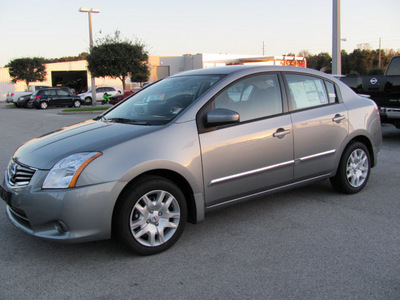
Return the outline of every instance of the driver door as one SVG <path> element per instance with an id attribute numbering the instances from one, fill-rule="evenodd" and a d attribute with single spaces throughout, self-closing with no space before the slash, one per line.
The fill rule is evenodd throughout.
<path id="1" fill-rule="evenodd" d="M 216 206 L 225 202 L 243 199 L 250 194 L 255 194 L 293 181 L 293 146 L 292 125 L 290 115 L 283 113 L 283 106 L 280 86 L 277 74 L 268 73 L 242 79 L 231 85 L 213 99 L 212 109 L 222 108 L 236 111 L 240 116 L 240 123 L 232 125 L 218 127 L 199 134 L 203 168 L 205 198 L 207 207 Z"/>

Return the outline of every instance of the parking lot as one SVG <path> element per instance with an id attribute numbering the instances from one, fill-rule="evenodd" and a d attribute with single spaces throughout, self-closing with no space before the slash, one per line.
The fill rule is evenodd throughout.
<path id="1" fill-rule="evenodd" d="M 4 201 L 0 201 L 0 299 L 400 299 L 400 201 L 399 196 L 400 170 L 400 130 L 386 124 L 383 128 L 383 146 L 377 165 L 372 171 L 368 184 L 362 192 L 354 195 L 339 194 L 332 189 L 328 179 L 306 187 L 272 195 L 208 214 L 204 222 L 196 225 L 188 224 L 183 235 L 174 247 L 159 255 L 144 257 L 133 254 L 119 242 L 110 240 L 81 244 L 62 244 L 40 240 L 25 234 L 13 226 L 6 218 Z M 13 152 L 24 142 L 58 128 L 93 118 L 94 114 L 59 114 L 60 108 L 50 108 L 46 110 L 19 109 L 0 103 L 0 179 Z"/>

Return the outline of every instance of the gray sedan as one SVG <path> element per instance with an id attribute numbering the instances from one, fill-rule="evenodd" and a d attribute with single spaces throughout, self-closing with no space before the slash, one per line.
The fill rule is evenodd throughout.
<path id="1" fill-rule="evenodd" d="M 194 223 L 202 221 L 209 210 L 328 178 L 336 190 L 345 193 L 357 193 L 363 189 L 377 160 L 382 141 L 379 115 L 375 104 L 370 100 L 357 95 L 343 83 L 328 75 L 308 69 L 287 67 L 234 66 L 192 71 L 173 76 L 151 85 L 115 106 L 97 118 L 56 131 L 28 142 L 16 150 L 7 168 L 4 183 L 0 186 L 1 196 L 7 203 L 7 215 L 12 223 L 26 233 L 42 238 L 67 242 L 83 242 L 110 238 L 114 232 L 135 252 L 145 255 L 158 253 L 171 247 L 180 237 L 187 221 Z"/>

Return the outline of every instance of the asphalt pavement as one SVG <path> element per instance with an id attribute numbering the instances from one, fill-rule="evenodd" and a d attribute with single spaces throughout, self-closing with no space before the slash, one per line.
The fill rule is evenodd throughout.
<path id="1" fill-rule="evenodd" d="M 400 130 L 386 124 L 383 128 L 383 147 L 378 159 L 378 166 L 373 169 L 367 187 L 357 195 L 344 195 L 336 193 L 327 180 L 305 187 L 264 197 L 207 214 L 204 222 L 196 225 L 188 224 L 183 235 L 175 246 L 163 253 L 148 257 L 137 256 L 117 241 L 111 240 L 79 244 L 63 244 L 41 240 L 27 235 L 14 227 L 8 220 L 5 213 L 5 203 L 0 200 L 0 299 L 284 299 L 400 299 L 400 201 L 399 197 L 400 169 Z M 61 108 L 51 108 L 45 110 L 8 108 L 4 103 L 0 103 L 0 179 L 2 180 L 7 163 L 18 146 L 31 139 L 53 130 L 92 118 L 93 114 L 60 115 Z"/>

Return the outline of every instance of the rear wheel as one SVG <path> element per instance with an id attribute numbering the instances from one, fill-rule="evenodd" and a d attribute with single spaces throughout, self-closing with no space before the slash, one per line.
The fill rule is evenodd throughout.
<path id="1" fill-rule="evenodd" d="M 185 199 L 181 190 L 172 182 L 164 178 L 156 176 L 146 176 L 141 178 L 135 185 L 123 194 L 115 210 L 114 219 L 114 228 L 125 244 L 135 252 L 142 255 L 150 255 L 162 252 L 174 245 L 181 235 L 185 227 L 187 215 L 187 209 Z"/>
<path id="2" fill-rule="evenodd" d="M 43 109 L 47 109 L 48 107 L 48 103 L 44 101 L 45 102 L 41 102 L 40 104 L 40 108 Z"/>
<path id="3" fill-rule="evenodd" d="M 351 194 L 356 193 L 362 190 L 365 186 L 369 178 L 371 166 L 371 161 L 369 152 L 365 145 L 359 142 L 353 142 L 347 147 L 342 156 L 336 175 L 330 179 L 331 183 L 336 190 L 344 193 Z"/>
<path id="4" fill-rule="evenodd" d="M 73 105 L 75 108 L 79 108 L 81 106 L 81 102 L 78 100 L 74 100 Z"/>

